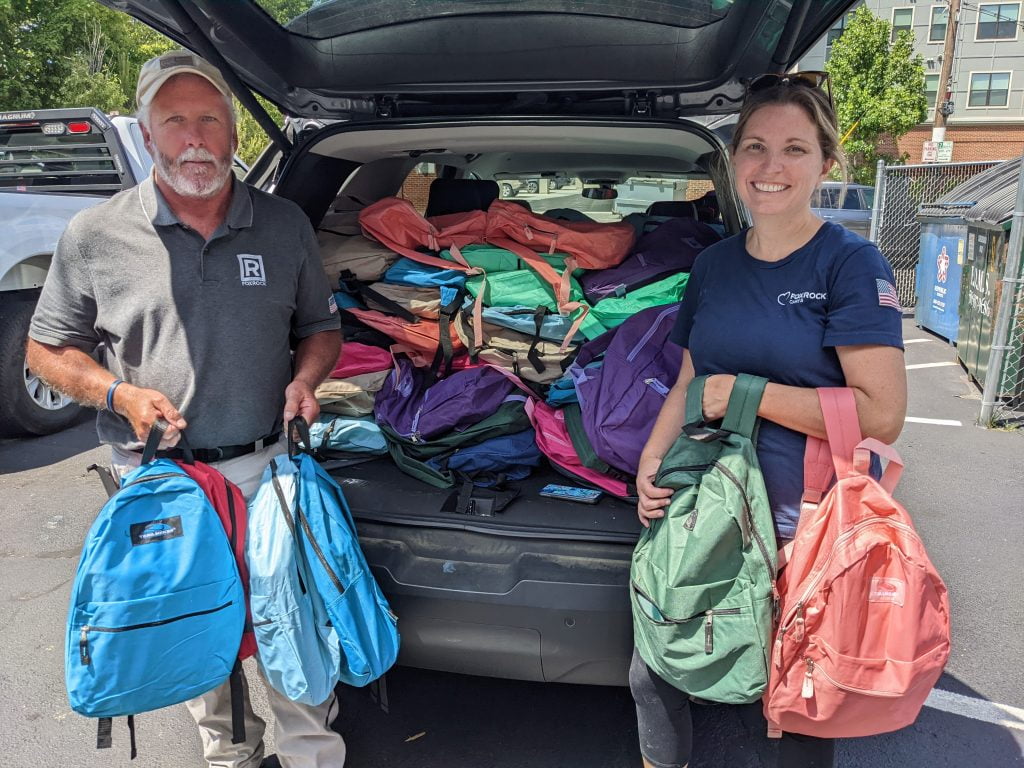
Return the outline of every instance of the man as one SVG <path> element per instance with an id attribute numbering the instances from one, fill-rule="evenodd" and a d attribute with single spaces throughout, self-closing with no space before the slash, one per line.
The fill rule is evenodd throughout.
<path id="1" fill-rule="evenodd" d="M 341 347 L 340 325 L 309 222 L 296 206 L 235 181 L 231 166 L 237 142 L 230 91 L 218 70 L 191 53 L 175 50 L 144 64 L 137 87 L 140 127 L 156 166 L 150 179 L 75 217 L 60 241 L 29 331 L 27 363 L 46 382 L 83 404 L 101 409 L 96 422 L 100 440 L 112 446 L 114 468 L 123 473 L 140 463 L 140 451 L 154 422 L 167 421 L 163 447 L 174 446 L 184 429 L 198 459 L 212 463 L 251 497 L 269 460 L 285 450 L 281 427 L 298 414 L 311 422 L 320 412 L 313 391 L 335 364 Z M 341 768 L 346 753 L 343 739 L 329 728 L 334 698 L 315 708 L 291 702 L 268 687 L 279 757 L 285 768 Z M 233 745 L 228 683 L 187 704 L 200 729 L 207 762 L 218 767 L 259 768 L 263 760 L 263 722 L 254 715 L 246 695 L 246 742 Z M 106 368 L 89 356 L 102 342 Z M 298 339 L 291 361 L 290 339 Z"/>

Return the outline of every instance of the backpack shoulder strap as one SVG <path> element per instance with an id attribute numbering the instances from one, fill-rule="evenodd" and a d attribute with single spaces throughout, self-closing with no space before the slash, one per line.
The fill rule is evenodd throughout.
<path id="1" fill-rule="evenodd" d="M 862 439 L 855 398 L 852 389 L 845 387 L 837 388 L 818 388 L 818 394 L 833 462 L 837 475 L 841 478 L 850 475 L 853 471 L 854 450 Z"/>

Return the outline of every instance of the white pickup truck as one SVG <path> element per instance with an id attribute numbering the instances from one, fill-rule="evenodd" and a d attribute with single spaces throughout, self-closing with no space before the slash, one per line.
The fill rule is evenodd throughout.
<path id="1" fill-rule="evenodd" d="M 53 433 L 66 427 L 78 418 L 81 409 L 67 398 L 49 388 L 25 367 L 25 341 L 30 318 L 59 238 L 73 215 L 144 179 L 152 164 L 135 117 L 108 117 L 94 108 L 80 108 L 0 112 L 0 219 L 3 223 L 0 241 L 0 436 Z"/>

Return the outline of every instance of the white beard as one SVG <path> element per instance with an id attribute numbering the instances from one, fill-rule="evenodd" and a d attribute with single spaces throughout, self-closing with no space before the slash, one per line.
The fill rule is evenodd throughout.
<path id="1" fill-rule="evenodd" d="M 215 196 L 224 186 L 232 174 L 230 158 L 217 158 L 206 149 L 196 148 L 189 148 L 176 158 L 172 158 L 159 151 L 155 152 L 154 163 L 158 174 L 163 181 L 169 185 L 174 192 L 183 197 L 206 199 Z M 189 161 L 211 162 L 213 167 L 203 167 L 191 165 L 183 167 Z"/>

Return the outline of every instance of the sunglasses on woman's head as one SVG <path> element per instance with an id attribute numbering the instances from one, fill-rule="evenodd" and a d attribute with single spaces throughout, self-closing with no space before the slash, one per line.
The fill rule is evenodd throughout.
<path id="1" fill-rule="evenodd" d="M 769 73 L 756 76 L 747 83 L 747 95 L 752 94 L 782 85 L 819 89 L 824 86 L 830 107 L 834 110 L 834 106 L 828 73 L 823 71 L 802 71 L 793 73 Z"/>

